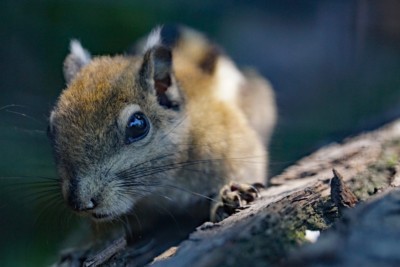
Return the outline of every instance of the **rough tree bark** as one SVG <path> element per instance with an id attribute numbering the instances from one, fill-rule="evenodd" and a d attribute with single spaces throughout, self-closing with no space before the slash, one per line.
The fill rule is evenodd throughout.
<path id="1" fill-rule="evenodd" d="M 345 140 L 342 144 L 333 144 L 323 148 L 298 162 L 271 180 L 271 184 L 252 205 L 217 224 L 206 223 L 201 226 L 176 248 L 171 249 L 156 259 L 151 266 L 379 266 L 400 266 L 400 247 L 397 245 L 400 239 L 400 191 L 395 188 L 400 185 L 400 120 L 375 131 Z M 129 262 L 127 253 L 121 253 L 114 256 L 106 265 L 113 266 Z M 315 244 L 311 244 L 305 237 L 306 230 L 321 230 L 321 236 Z M 336 177 L 331 186 L 330 180 L 334 177 L 333 167 L 336 171 Z"/>

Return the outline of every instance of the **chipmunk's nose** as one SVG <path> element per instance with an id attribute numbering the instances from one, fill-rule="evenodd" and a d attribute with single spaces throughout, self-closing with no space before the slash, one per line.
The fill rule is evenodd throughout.
<path id="1" fill-rule="evenodd" d="M 87 196 L 87 192 L 85 195 L 79 193 L 79 188 L 76 182 L 70 182 L 68 198 L 67 199 L 68 204 L 74 211 L 81 212 L 87 211 L 95 209 L 98 205 L 98 201 L 93 197 Z"/>
<path id="2" fill-rule="evenodd" d="M 75 194 L 70 194 L 68 201 L 69 206 L 75 211 L 80 212 L 92 210 L 96 208 L 97 207 L 97 203 L 95 199 L 93 198 L 91 198 L 87 200 L 82 200 L 78 198 L 73 196 Z"/>
<path id="3" fill-rule="evenodd" d="M 93 210 L 97 205 L 94 199 L 93 198 L 89 200 L 80 204 L 82 205 L 80 206 L 81 210 L 82 211 Z"/>

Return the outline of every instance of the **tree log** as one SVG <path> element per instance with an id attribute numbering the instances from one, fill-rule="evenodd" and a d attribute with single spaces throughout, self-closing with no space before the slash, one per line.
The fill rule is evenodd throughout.
<path id="1" fill-rule="evenodd" d="M 378 130 L 347 139 L 341 144 L 328 145 L 298 162 L 276 177 L 272 178 L 270 185 L 255 202 L 245 209 L 218 223 L 206 223 L 201 226 L 178 246 L 157 257 L 150 265 L 155 266 L 315 266 L 400 266 L 400 249 L 396 242 L 400 241 L 400 191 L 395 188 L 400 185 L 400 119 Z M 120 253 L 111 259 L 105 266 L 113 266 L 121 264 L 135 265 L 134 259 L 129 260 L 129 253 Z M 318 230 L 322 232 L 316 244 L 310 244 L 305 234 L 307 230 Z M 331 169 L 335 169 L 336 179 L 331 188 L 330 179 L 335 176 Z M 358 199 L 360 204 L 352 209 Z"/>

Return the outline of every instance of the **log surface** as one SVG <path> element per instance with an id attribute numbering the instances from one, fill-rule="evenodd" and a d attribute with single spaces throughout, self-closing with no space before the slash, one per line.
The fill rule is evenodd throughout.
<path id="1" fill-rule="evenodd" d="M 308 266 L 378 266 L 400 266 L 400 250 L 398 245 L 400 234 L 400 192 L 394 188 L 400 184 L 399 160 L 400 156 L 400 120 L 378 130 L 345 140 L 342 144 L 332 144 L 321 149 L 300 161 L 272 180 L 271 185 L 250 207 L 216 224 L 205 223 L 186 240 L 165 257 L 161 256 L 151 266 Z M 355 208 L 346 210 L 342 219 L 337 206 L 331 198 L 330 179 L 334 177 L 332 171 L 333 167 L 339 172 L 346 186 L 361 203 Z M 308 245 L 305 235 L 306 229 L 323 231 L 316 244 Z"/>
<path id="2" fill-rule="evenodd" d="M 146 264 L 153 266 L 208 266 L 288 266 L 400 266 L 400 253 L 398 243 L 400 239 L 400 194 L 396 187 L 400 186 L 400 120 L 374 131 L 350 138 L 339 144 L 331 144 L 302 159 L 279 175 L 271 179 L 270 186 L 262 192 L 260 197 L 247 208 L 216 224 L 209 222 L 202 225 L 177 247 L 173 247 L 157 257 L 149 264 L 146 249 L 141 250 L 129 248 L 117 254 L 101 266 L 142 266 Z M 314 245 L 306 237 L 306 230 L 321 231 L 321 236 Z"/>

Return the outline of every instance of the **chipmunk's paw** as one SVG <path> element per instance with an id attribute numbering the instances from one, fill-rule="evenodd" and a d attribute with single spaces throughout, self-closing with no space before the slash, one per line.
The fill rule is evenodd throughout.
<path id="1" fill-rule="evenodd" d="M 228 185 L 226 185 L 220 190 L 219 195 L 221 202 L 215 204 L 211 211 L 211 221 L 215 222 L 219 222 L 228 217 L 239 210 L 246 208 L 248 204 L 256 199 L 259 195 L 259 191 L 265 187 L 261 183 L 257 183 L 251 184 L 230 182 Z"/>

